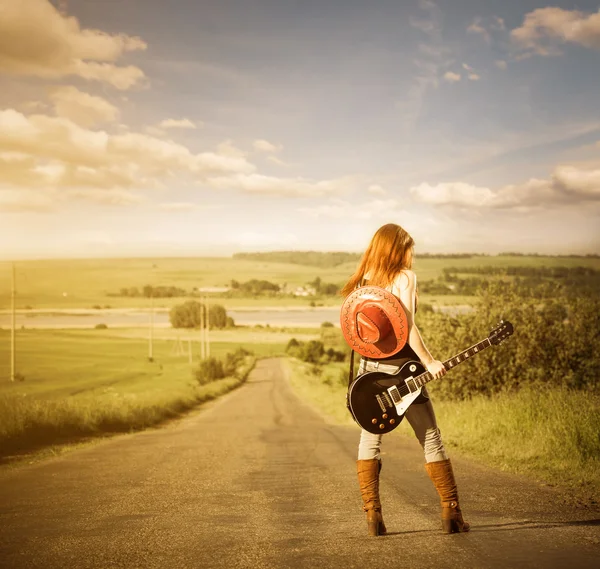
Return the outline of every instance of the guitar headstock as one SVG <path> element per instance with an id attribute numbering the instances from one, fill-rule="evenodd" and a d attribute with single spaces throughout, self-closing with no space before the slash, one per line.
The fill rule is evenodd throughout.
<path id="1" fill-rule="evenodd" d="M 510 322 L 502 320 L 495 329 L 492 330 L 488 338 L 492 345 L 497 345 L 513 334 L 514 331 L 513 326 Z"/>

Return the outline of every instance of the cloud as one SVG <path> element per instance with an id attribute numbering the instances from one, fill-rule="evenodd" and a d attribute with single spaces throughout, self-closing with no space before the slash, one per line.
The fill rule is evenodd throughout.
<path id="1" fill-rule="evenodd" d="M 378 195 L 382 196 L 387 194 L 386 190 L 382 187 L 379 185 L 373 184 L 368 187 L 367 191 L 372 194 L 374 195 Z"/>
<path id="2" fill-rule="evenodd" d="M 158 126 L 164 129 L 172 128 L 189 129 L 197 129 L 197 124 L 186 118 L 183 119 L 165 119 L 160 122 Z"/>
<path id="3" fill-rule="evenodd" d="M 276 156 L 272 155 L 267 157 L 267 160 L 279 166 L 287 167 L 290 165 Z"/>
<path id="4" fill-rule="evenodd" d="M 5 213 L 45 212 L 53 210 L 54 204 L 54 200 L 52 194 L 48 193 L 43 193 L 26 189 L 0 189 L 0 212 Z"/>
<path id="5" fill-rule="evenodd" d="M 467 76 L 469 80 L 473 81 L 477 81 L 480 79 L 480 75 L 476 72 L 474 68 L 469 65 L 463 62 L 462 67 L 468 72 Z"/>
<path id="6" fill-rule="evenodd" d="M 506 70 L 507 68 L 507 62 L 504 60 L 496 60 L 495 63 L 496 67 L 497 67 L 502 70 Z"/>
<path id="7" fill-rule="evenodd" d="M 145 76 L 142 70 L 134 66 L 121 67 L 115 64 L 126 52 L 145 50 L 147 45 L 141 38 L 120 34 L 111 35 L 100 30 L 81 28 L 76 18 L 61 15 L 48 0 L 0 0 L 0 73 L 55 79 L 71 75 L 111 84 L 118 89 L 128 89 L 141 82 Z"/>
<path id="8" fill-rule="evenodd" d="M 158 205 L 159 209 L 170 211 L 189 211 L 197 209 L 198 205 L 196 203 L 188 202 L 169 202 L 165 203 L 161 203 Z"/>
<path id="9" fill-rule="evenodd" d="M 440 71 L 447 63 L 446 59 L 451 50 L 443 44 L 442 31 L 443 15 L 438 5 L 430 0 L 420 0 L 418 4 L 420 9 L 427 13 L 418 18 L 411 18 L 410 22 L 412 26 L 422 31 L 426 37 L 425 41 L 420 43 L 418 47 L 420 56 L 413 61 L 416 72 L 404 98 L 396 102 L 395 106 L 403 122 L 406 135 L 411 135 L 422 112 L 426 94 L 430 89 L 439 87 Z"/>
<path id="10" fill-rule="evenodd" d="M 448 71 L 443 76 L 445 80 L 452 83 L 457 82 L 461 80 L 461 76 L 460 74 L 449 71 Z"/>
<path id="11" fill-rule="evenodd" d="M 487 205 L 494 198 L 494 193 L 488 188 L 474 186 L 470 184 L 459 182 L 443 183 L 432 186 L 426 183 L 421 184 L 410 189 L 412 195 L 419 201 L 435 205 L 449 205 L 467 207 L 478 207 Z"/>
<path id="12" fill-rule="evenodd" d="M 105 131 L 84 128 L 67 118 L 42 115 L 25 115 L 13 109 L 0 110 L 0 183 L 11 188 L 26 188 L 43 190 L 50 188 L 61 190 L 61 196 L 80 198 L 87 194 L 93 202 L 106 201 L 115 204 L 134 203 L 138 198 L 118 190 L 144 190 L 161 187 L 165 181 L 175 178 L 205 181 L 208 177 L 252 173 L 256 169 L 235 146 L 223 144 L 215 151 L 194 153 L 181 144 L 134 132 L 110 134 Z"/>
<path id="13" fill-rule="evenodd" d="M 547 7 L 534 10 L 525 16 L 522 26 L 511 31 L 511 40 L 525 51 L 525 55 L 531 55 L 536 54 L 544 56 L 560 55 L 561 51 L 557 45 L 569 43 L 592 49 L 600 49 L 600 10 L 596 13 L 589 14 L 576 10 L 567 10 L 557 7 Z"/>
<path id="14" fill-rule="evenodd" d="M 491 35 L 488 31 L 482 24 L 482 18 L 478 17 L 469 25 L 466 32 L 481 35 L 485 42 L 489 44 L 491 43 Z"/>
<path id="15" fill-rule="evenodd" d="M 260 152 L 271 153 L 276 153 L 282 150 L 282 146 L 273 144 L 263 139 L 254 140 L 253 145 L 254 149 Z"/>
<path id="16" fill-rule="evenodd" d="M 404 213 L 400 208 L 400 202 L 394 199 L 384 200 L 380 200 L 376 199 L 359 204 L 339 199 L 332 199 L 327 203 L 312 207 L 304 207 L 298 208 L 298 211 L 315 218 L 352 219 L 364 220 L 373 219 L 389 219 L 391 215 L 399 215 Z"/>
<path id="17" fill-rule="evenodd" d="M 209 186 L 216 189 L 237 190 L 249 193 L 297 197 L 314 197 L 341 193 L 348 189 L 350 182 L 346 179 L 338 179 L 318 181 L 314 181 L 301 178 L 279 178 L 253 173 L 251 174 L 241 174 L 209 178 L 207 182 Z"/>
<path id="18" fill-rule="evenodd" d="M 119 117 L 119 111 L 116 107 L 101 97 L 88 94 L 72 86 L 61 86 L 51 90 L 49 96 L 54 106 L 55 113 L 59 116 L 69 119 L 82 126 L 92 126 L 99 123 L 116 121 Z"/>
<path id="19" fill-rule="evenodd" d="M 433 186 L 425 183 L 412 187 L 410 192 L 417 201 L 437 206 L 447 206 L 470 209 L 475 208 L 530 210 L 593 202 L 600 202 L 600 167 L 582 168 L 567 165 L 556 167 L 549 179 L 541 179 L 533 178 L 521 184 L 508 185 L 496 190 L 460 182 L 442 183 Z"/>

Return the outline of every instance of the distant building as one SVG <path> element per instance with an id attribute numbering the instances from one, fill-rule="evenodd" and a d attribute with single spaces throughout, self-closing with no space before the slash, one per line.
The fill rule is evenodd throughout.
<path id="1" fill-rule="evenodd" d="M 212 287 L 195 287 L 194 286 L 193 291 L 203 293 L 224 293 L 229 291 L 232 289 L 229 287 L 218 287 L 214 286 Z"/>
<path id="2" fill-rule="evenodd" d="M 294 296 L 300 296 L 304 297 L 317 295 L 316 294 L 316 290 L 314 287 L 310 287 L 298 286 L 293 293 Z"/>

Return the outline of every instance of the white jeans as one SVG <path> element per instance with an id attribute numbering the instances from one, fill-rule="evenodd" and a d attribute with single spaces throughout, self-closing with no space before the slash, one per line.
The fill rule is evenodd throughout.
<path id="1" fill-rule="evenodd" d="M 439 429 L 437 425 L 432 403 L 429 399 L 427 402 L 414 404 L 409 407 L 405 415 L 423 449 L 425 457 L 425 462 L 434 462 L 444 460 L 448 458 L 446 454 Z M 358 451 L 358 460 L 379 459 L 383 434 L 373 434 L 363 429 L 361 433 Z M 358 372 L 363 374 L 364 366 L 362 359 Z"/>

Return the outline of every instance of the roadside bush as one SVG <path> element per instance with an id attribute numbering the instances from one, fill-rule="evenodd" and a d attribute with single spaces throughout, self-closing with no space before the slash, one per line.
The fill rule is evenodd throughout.
<path id="1" fill-rule="evenodd" d="M 195 373 L 196 379 L 200 385 L 204 385 L 216 380 L 224 378 L 226 376 L 223 364 L 222 362 L 214 357 L 209 357 L 199 363 L 198 367 Z"/>
<path id="2" fill-rule="evenodd" d="M 346 358 L 346 353 L 332 348 L 325 349 L 324 343 L 319 340 L 310 340 L 308 343 L 300 342 L 295 338 L 291 338 L 286 347 L 286 354 L 291 357 L 295 357 L 308 363 L 317 364 L 324 364 L 332 362 L 343 362 Z"/>
<path id="3" fill-rule="evenodd" d="M 502 319 L 510 321 L 514 327 L 514 336 L 498 346 L 493 346 L 452 370 L 447 380 L 432 382 L 432 390 L 448 398 L 465 399 L 476 393 L 488 395 L 499 392 L 515 391 L 524 386 L 542 388 L 559 386 L 577 390 L 600 391 L 600 299 L 593 297 L 579 297 L 575 295 L 564 295 L 543 299 L 538 298 L 535 289 L 530 296 L 520 289 L 517 283 L 496 282 L 480 295 L 476 313 L 452 317 L 438 313 L 424 314 L 419 324 L 424 337 L 435 357 L 446 359 L 489 336 L 490 329 Z"/>
<path id="4" fill-rule="evenodd" d="M 304 344 L 301 348 L 300 359 L 309 363 L 319 363 L 325 351 L 324 346 L 322 341 L 316 340 L 310 340 Z"/>
<path id="5" fill-rule="evenodd" d="M 226 376 L 235 376 L 239 367 L 243 362 L 246 357 L 253 354 L 249 351 L 240 346 L 235 352 L 231 353 L 227 353 L 225 357 L 224 367 L 224 371 Z"/>

